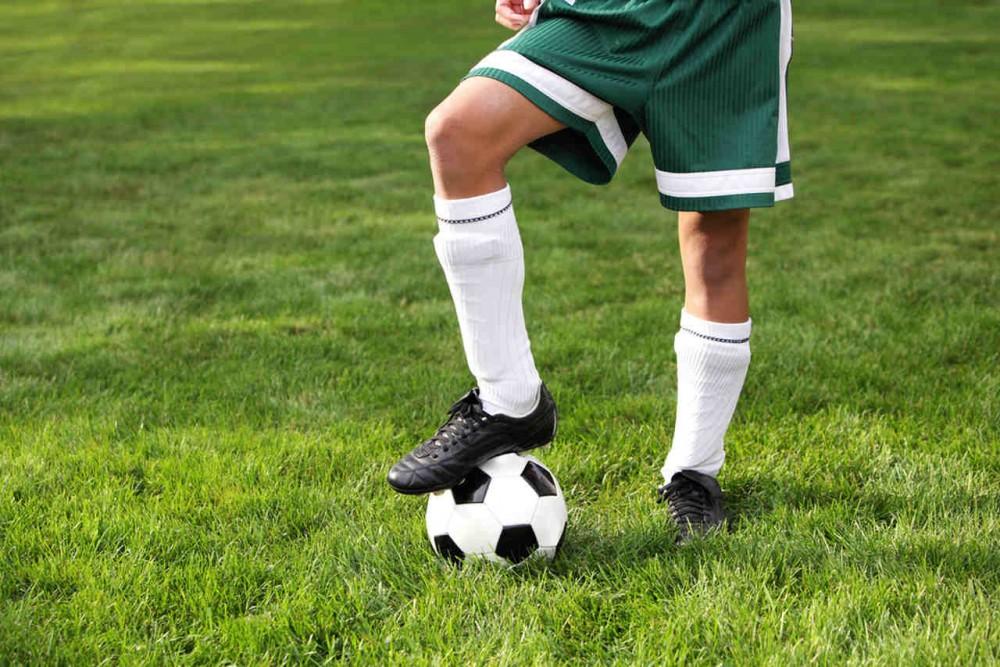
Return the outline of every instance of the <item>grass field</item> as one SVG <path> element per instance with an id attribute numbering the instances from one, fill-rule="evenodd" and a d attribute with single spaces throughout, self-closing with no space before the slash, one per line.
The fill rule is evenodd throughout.
<path id="1" fill-rule="evenodd" d="M 638 145 L 611 187 L 586 187 L 533 153 L 519 156 L 510 167 L 527 259 L 526 313 L 538 365 L 561 407 L 560 438 L 541 454 L 567 490 L 571 523 L 563 554 L 552 566 L 448 568 L 432 555 L 422 528 L 424 501 L 392 494 L 383 479 L 388 466 L 440 423 L 448 406 L 470 386 L 448 292 L 430 242 L 435 229 L 422 135 L 422 118 L 476 60 L 504 37 L 487 2 L 7 1 L 0 4 L 0 664 L 184 663 L 547 664 L 561 661 L 655 664 L 986 664 L 1000 662 L 1000 163 L 999 4 L 994 0 L 799 1 L 791 82 L 791 124 L 798 198 L 753 216 L 750 263 L 755 359 L 731 434 L 722 482 L 740 522 L 732 533 L 678 550 L 654 491 L 673 425 L 673 340 L 683 292 L 673 217 L 657 204 L 647 146 Z"/>

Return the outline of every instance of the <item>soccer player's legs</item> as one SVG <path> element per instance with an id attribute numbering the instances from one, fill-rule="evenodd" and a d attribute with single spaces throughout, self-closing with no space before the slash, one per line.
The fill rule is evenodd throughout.
<path id="1" fill-rule="evenodd" d="M 469 78 L 427 117 L 426 135 L 435 187 L 434 201 L 438 223 L 434 246 L 452 295 L 468 366 L 478 385 L 453 405 L 447 421 L 429 438 L 393 466 L 387 481 L 402 493 L 424 493 L 456 485 L 475 467 L 494 456 L 513 451 L 523 451 L 549 443 L 556 431 L 556 404 L 540 379 L 532 357 L 522 307 L 524 272 L 523 251 L 504 168 L 511 156 L 529 142 L 565 127 L 508 85 L 489 78 Z"/>

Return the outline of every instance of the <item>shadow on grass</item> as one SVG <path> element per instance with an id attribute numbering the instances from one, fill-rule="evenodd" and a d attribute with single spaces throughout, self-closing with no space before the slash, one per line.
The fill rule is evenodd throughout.
<path id="1" fill-rule="evenodd" d="M 852 492 L 848 481 L 841 485 L 764 477 L 733 485 L 727 493 L 731 521 L 729 530 L 678 547 L 674 541 L 676 533 L 664 512 L 658 521 L 646 521 L 620 532 L 589 525 L 570 525 L 560 554 L 555 562 L 531 561 L 510 571 L 519 580 L 550 576 L 564 580 L 619 579 L 658 562 L 667 566 L 671 577 L 680 576 L 671 586 L 686 586 L 697 579 L 718 576 L 719 570 L 738 566 L 761 570 L 759 575 L 775 585 L 800 585 L 808 572 L 821 577 L 849 571 L 863 577 L 904 576 L 923 571 L 933 573 L 935 577 L 987 588 L 1000 586 L 1000 551 L 969 531 L 970 517 L 996 515 L 1000 510 L 997 498 L 948 490 L 928 500 L 857 486 Z M 948 533 L 938 529 L 950 520 L 966 528 Z M 659 514 L 658 508 L 650 502 L 649 511 Z"/>
<path id="2" fill-rule="evenodd" d="M 877 479 L 878 472 L 871 466 L 846 464 L 838 466 L 836 479 L 828 481 L 814 481 L 792 476 L 774 477 L 762 476 L 731 482 L 726 489 L 727 506 L 734 519 L 735 527 L 761 522 L 781 508 L 800 513 L 836 509 L 860 523 L 895 527 L 904 516 L 912 521 L 929 517 L 932 510 L 941 518 L 966 516 L 971 513 L 1000 514 L 1000 498 L 986 493 L 976 494 L 960 489 L 948 488 L 943 480 L 927 480 L 927 488 L 919 493 L 892 492 L 884 487 L 892 483 Z"/>

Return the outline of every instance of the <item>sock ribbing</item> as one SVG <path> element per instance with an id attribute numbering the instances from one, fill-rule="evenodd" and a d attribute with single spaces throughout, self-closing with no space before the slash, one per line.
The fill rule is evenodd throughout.
<path id="1" fill-rule="evenodd" d="M 469 369 L 476 378 L 480 390 L 479 395 L 487 412 L 519 417 L 528 414 L 536 406 L 541 382 L 534 364 L 523 315 L 522 300 L 524 273 L 523 250 L 512 204 L 510 191 L 509 186 L 483 196 L 454 200 L 434 198 L 439 230 L 434 239 L 435 250 L 452 294 Z"/>
<path id="2" fill-rule="evenodd" d="M 680 323 L 681 329 L 697 336 L 718 342 L 741 343 L 748 343 L 751 331 L 752 320 L 740 323 L 721 323 L 704 320 L 690 314 L 686 309 L 682 309 Z"/>
<path id="3" fill-rule="evenodd" d="M 498 191 L 474 197 L 458 199 L 445 199 L 435 195 L 433 199 L 435 210 L 439 225 L 454 224 L 467 224 L 481 222 L 501 215 L 512 208 L 512 195 L 509 185 Z"/>
<path id="4" fill-rule="evenodd" d="M 724 437 L 739 398 L 750 361 L 750 339 L 751 321 L 735 324 L 719 323 L 702 320 L 682 311 L 681 327 L 675 337 L 674 344 L 677 360 L 678 387 L 677 410 L 673 443 L 662 470 L 665 480 L 669 482 L 676 472 L 687 469 L 716 477 L 725 460 Z"/>

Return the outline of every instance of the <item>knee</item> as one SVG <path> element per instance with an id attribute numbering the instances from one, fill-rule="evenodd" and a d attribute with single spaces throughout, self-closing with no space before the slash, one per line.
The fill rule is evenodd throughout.
<path id="1" fill-rule="evenodd" d="M 443 108 L 443 105 L 439 105 L 430 112 L 425 119 L 424 126 L 424 135 L 426 144 L 430 150 L 443 146 L 450 140 L 450 136 L 453 132 L 452 128 L 455 124 L 447 110 Z"/>
<path id="2" fill-rule="evenodd" d="M 489 132 L 482 127 L 482 123 L 468 112 L 453 108 L 445 102 L 434 109 L 425 119 L 425 140 L 433 162 L 438 166 L 459 165 L 466 170 L 481 166 L 485 166 L 496 161 L 489 142 Z"/>
<path id="3" fill-rule="evenodd" d="M 426 118 L 424 130 L 426 143 L 433 156 L 447 156 L 466 150 L 468 145 L 473 141 L 460 113 L 454 112 L 442 104 L 435 108 Z"/>

